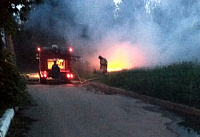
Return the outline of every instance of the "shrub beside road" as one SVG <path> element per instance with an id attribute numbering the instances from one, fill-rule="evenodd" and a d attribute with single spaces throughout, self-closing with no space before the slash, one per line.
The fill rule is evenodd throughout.
<path id="1" fill-rule="evenodd" d="M 19 106 L 23 105 L 24 101 L 28 100 L 29 98 L 26 85 L 26 81 L 24 77 L 21 75 L 20 74 L 15 63 L 14 57 L 12 55 L 9 51 L 5 50 L 4 51 L 0 53 L 1 54 L 0 63 L 1 64 L 0 69 L 0 110 L 1 115 L 7 108 L 14 108 L 15 106 Z"/>

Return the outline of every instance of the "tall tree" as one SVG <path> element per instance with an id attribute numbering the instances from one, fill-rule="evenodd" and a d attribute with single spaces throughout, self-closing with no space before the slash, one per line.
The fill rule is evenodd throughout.
<path id="1" fill-rule="evenodd" d="M 26 18 L 26 14 L 30 11 L 33 4 L 37 4 L 42 3 L 42 0 L 0 0 L 0 28 L 4 30 L 8 35 L 14 35 L 17 29 L 19 28 L 21 23 L 27 20 Z M 2 44 L 2 35 L 0 35 L 0 43 L 1 44 Z M 0 45 L 0 49 L 1 51 L 2 45 L 1 45 Z"/>
<path id="2" fill-rule="evenodd" d="M 4 28 L 4 30 L 10 34 L 11 34 L 15 33 L 16 29 L 20 28 L 19 27 L 19 25 L 22 21 L 26 21 L 26 14 L 31 10 L 31 6 L 34 4 L 37 4 L 42 3 L 42 0 L 1 0 L 0 3 L 0 28 Z"/>

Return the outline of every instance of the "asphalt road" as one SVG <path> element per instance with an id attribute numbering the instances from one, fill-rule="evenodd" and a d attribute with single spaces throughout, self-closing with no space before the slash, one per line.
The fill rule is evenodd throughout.
<path id="1" fill-rule="evenodd" d="M 162 110 L 157 106 L 152 105 L 144 102 L 140 100 L 127 97 L 120 95 L 106 95 L 99 92 L 94 89 L 84 85 L 75 85 L 71 84 L 59 85 L 44 85 L 36 84 L 34 85 L 28 85 L 28 90 L 37 104 L 37 105 L 30 108 L 24 111 L 24 114 L 32 118 L 37 119 L 37 121 L 32 124 L 28 134 L 29 137 L 180 137 L 199 137 L 195 134 L 189 134 L 176 124 L 182 119 L 169 112 Z"/>

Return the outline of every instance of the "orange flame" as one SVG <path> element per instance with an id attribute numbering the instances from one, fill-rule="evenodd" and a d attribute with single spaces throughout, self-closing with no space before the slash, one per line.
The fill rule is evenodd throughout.
<path id="1" fill-rule="evenodd" d="M 144 61 L 142 52 L 137 48 L 128 44 L 129 43 L 124 43 L 119 45 L 111 47 L 108 51 L 108 70 L 109 72 L 114 71 L 119 71 L 125 69 L 130 69 L 141 66 L 144 64 Z"/>
<path id="2" fill-rule="evenodd" d="M 127 42 L 112 42 L 106 41 L 102 43 L 100 44 L 105 46 L 101 46 L 101 49 L 99 49 L 98 53 L 95 53 L 91 56 L 93 57 L 89 56 L 87 58 L 91 64 L 96 70 L 100 69 L 100 65 L 99 60 L 97 61 L 98 56 L 100 55 L 108 60 L 108 72 L 126 70 L 144 66 L 148 63 L 147 62 L 145 50 L 143 50 L 137 45 L 132 45 L 131 43 Z M 113 46 L 110 46 L 111 45 Z"/>

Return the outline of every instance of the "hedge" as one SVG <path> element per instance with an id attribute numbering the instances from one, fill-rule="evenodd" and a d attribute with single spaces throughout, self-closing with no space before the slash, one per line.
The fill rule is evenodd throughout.
<path id="1" fill-rule="evenodd" d="M 15 63 L 15 61 L 13 55 L 7 50 L 3 50 L 0 54 L 1 58 L 0 59 L 0 97 L 0 110 L 6 109 L 12 107 L 19 106 L 23 104 L 24 100 L 26 100 L 28 96 L 28 93 L 26 89 L 27 89 L 26 82 L 25 78 L 21 75 L 20 74 Z"/>

